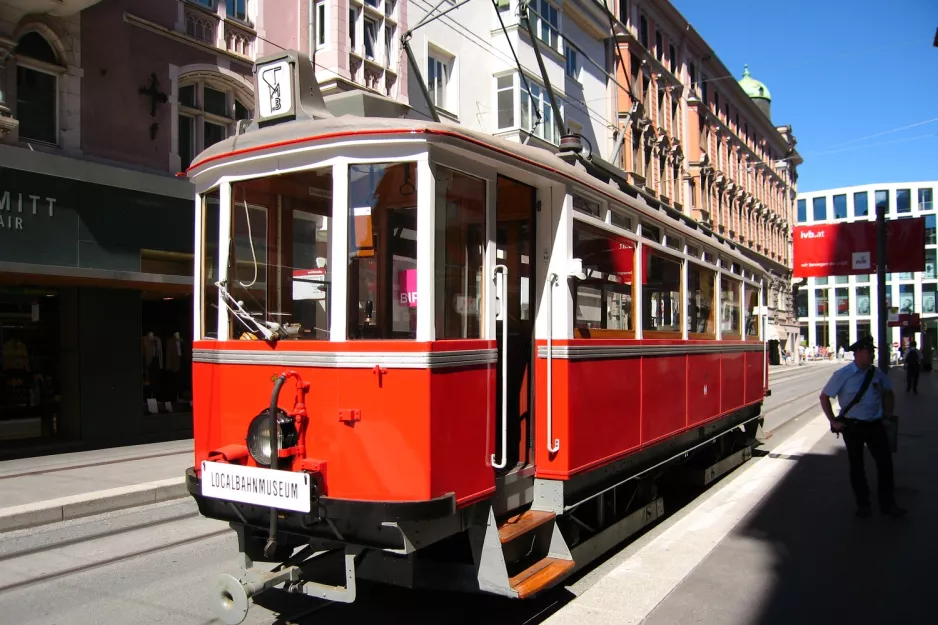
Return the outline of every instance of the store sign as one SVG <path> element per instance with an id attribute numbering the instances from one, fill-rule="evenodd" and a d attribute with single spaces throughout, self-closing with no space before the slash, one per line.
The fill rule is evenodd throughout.
<path id="1" fill-rule="evenodd" d="M 793 249 L 794 263 L 793 274 L 795 278 L 832 276 L 858 274 L 870 274 L 877 271 L 876 239 L 877 227 L 875 222 L 858 222 L 795 227 L 793 234 Z M 887 221 L 887 270 L 892 273 L 907 272 L 919 272 L 925 270 L 925 254 L 924 250 L 925 218 L 908 218 Z"/>
<path id="2" fill-rule="evenodd" d="M 417 306 L 417 273 L 416 269 L 409 269 L 399 272 L 398 276 L 399 280 L 399 304 L 403 306 L 407 306 L 412 308 Z"/>
<path id="3" fill-rule="evenodd" d="M 29 218 L 33 216 L 53 218 L 57 198 L 31 194 L 15 193 L 4 191 L 0 194 L 0 231 L 14 232 L 23 230 L 37 221 Z"/>

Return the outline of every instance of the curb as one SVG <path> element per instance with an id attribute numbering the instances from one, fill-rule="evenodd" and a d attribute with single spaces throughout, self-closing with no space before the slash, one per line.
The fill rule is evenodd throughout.
<path id="1" fill-rule="evenodd" d="M 17 506 L 0 508 L 0 533 L 39 526 L 58 522 L 181 498 L 188 495 L 184 477 L 180 477 L 82 494 Z"/>

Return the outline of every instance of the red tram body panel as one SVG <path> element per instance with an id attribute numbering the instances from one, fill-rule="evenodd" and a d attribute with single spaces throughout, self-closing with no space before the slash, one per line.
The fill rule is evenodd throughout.
<path id="1" fill-rule="evenodd" d="M 379 364 L 357 368 L 301 366 L 302 361 L 354 361 L 356 355 L 373 356 L 369 362 L 418 356 L 431 363 L 433 356 L 488 354 L 495 348 L 492 341 L 431 342 L 362 342 L 306 344 L 283 342 L 274 348 L 257 341 L 201 341 L 194 343 L 194 393 L 196 467 L 212 456 L 212 452 L 235 441 L 243 441 L 250 421 L 270 404 L 271 379 L 286 369 L 296 370 L 311 387 L 308 402 L 310 422 L 305 434 L 306 457 L 324 464 L 325 495 L 340 499 L 380 501 L 422 501 L 454 492 L 458 506 L 489 496 L 494 490 L 494 477 L 485 460 L 493 453 L 489 407 L 495 382 L 494 364 L 460 366 L 403 368 Z M 289 383 L 280 397 L 279 406 L 289 412 L 294 404 Z M 242 461 L 251 466 L 258 465 L 248 454 Z"/>

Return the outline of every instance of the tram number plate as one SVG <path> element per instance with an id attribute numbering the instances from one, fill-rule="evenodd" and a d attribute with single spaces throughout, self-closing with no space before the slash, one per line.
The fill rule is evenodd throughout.
<path id="1" fill-rule="evenodd" d="M 204 461 L 202 465 L 201 492 L 203 496 L 262 506 L 308 513 L 310 509 L 310 479 L 308 474 Z"/>

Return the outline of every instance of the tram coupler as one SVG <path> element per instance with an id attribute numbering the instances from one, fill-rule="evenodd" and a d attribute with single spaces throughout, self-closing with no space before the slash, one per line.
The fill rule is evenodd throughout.
<path id="1" fill-rule="evenodd" d="M 345 570 L 345 586 L 333 586 L 303 580 L 304 568 L 310 561 L 300 565 L 288 566 L 279 570 L 267 571 L 253 567 L 245 570 L 241 580 L 229 574 L 222 574 L 215 580 L 213 608 L 218 619 L 227 625 L 238 625 L 245 620 L 253 597 L 264 591 L 282 584 L 291 592 L 301 593 L 315 598 L 342 603 L 352 603 L 356 600 L 355 554 L 346 552 L 344 556 Z"/>

